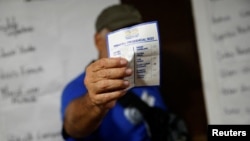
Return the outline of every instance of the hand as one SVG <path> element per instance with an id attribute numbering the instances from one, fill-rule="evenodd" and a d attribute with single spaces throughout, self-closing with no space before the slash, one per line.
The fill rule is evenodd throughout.
<path id="1" fill-rule="evenodd" d="M 132 73 L 132 69 L 126 67 L 129 65 L 127 60 L 123 58 L 103 58 L 101 59 L 96 61 L 87 67 L 86 72 L 86 76 L 84 82 L 88 90 L 88 94 L 90 99 L 92 103 L 103 108 L 112 108 L 115 104 L 118 98 L 122 97 L 126 92 L 126 88 L 130 87 L 129 86 L 129 82 L 126 80 L 124 80 L 124 77 L 130 76 Z"/>

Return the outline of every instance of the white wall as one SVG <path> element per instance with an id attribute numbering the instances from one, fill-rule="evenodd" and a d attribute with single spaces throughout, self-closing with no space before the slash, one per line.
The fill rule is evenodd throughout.
<path id="1" fill-rule="evenodd" d="M 60 130 L 61 132 L 60 107 L 60 97 L 62 90 L 66 83 L 79 74 L 91 60 L 97 57 L 93 39 L 94 33 L 94 22 L 97 15 L 105 6 L 120 2 L 116 0 L 25 0 L 0 0 L 0 141 L 61 141 Z"/>

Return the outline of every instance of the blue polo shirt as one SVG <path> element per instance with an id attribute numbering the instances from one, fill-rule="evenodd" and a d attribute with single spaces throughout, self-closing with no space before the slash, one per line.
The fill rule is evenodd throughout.
<path id="1" fill-rule="evenodd" d="M 121 106 L 118 102 L 107 114 L 103 120 L 103 121 L 97 130 L 92 134 L 88 137 L 81 139 L 76 139 L 69 137 L 65 137 L 65 141 L 150 141 L 149 133 L 146 122 L 143 119 L 142 115 L 137 109 L 133 108 L 125 108 Z M 87 93 L 87 90 L 83 83 L 85 76 L 85 72 L 77 77 L 68 84 L 63 91 L 61 99 L 61 118 L 63 122 L 65 114 L 65 110 L 69 103 L 75 99 Z M 162 99 L 160 94 L 159 87 L 155 86 L 150 86 L 146 87 L 135 87 L 130 90 L 134 91 L 132 92 L 142 99 L 151 106 L 155 106 L 166 110 L 166 107 Z"/>

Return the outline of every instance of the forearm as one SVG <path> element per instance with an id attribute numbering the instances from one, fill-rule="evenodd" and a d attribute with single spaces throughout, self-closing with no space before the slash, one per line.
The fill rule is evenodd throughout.
<path id="1" fill-rule="evenodd" d="M 120 58 L 103 58 L 89 65 L 86 69 L 86 75 L 84 81 L 84 83 L 89 93 L 82 97 L 71 102 L 67 108 L 64 123 L 64 128 L 67 133 L 71 136 L 77 138 L 85 137 L 90 134 L 95 130 L 96 130 L 102 121 L 103 117 L 105 116 L 109 109 L 114 107 L 117 100 L 119 98 L 125 94 L 126 90 L 129 86 L 129 81 L 122 79 L 132 75 L 132 69 L 127 68 L 128 62 L 126 59 Z"/>
<path id="2" fill-rule="evenodd" d="M 64 127 L 66 132 L 71 136 L 77 138 L 85 137 L 86 136 L 90 134 L 95 130 L 97 129 L 101 122 L 103 118 L 106 114 L 108 110 L 109 109 L 104 109 L 92 103 L 87 93 L 86 95 L 75 100 L 67 107 L 66 112 L 64 123 Z"/>

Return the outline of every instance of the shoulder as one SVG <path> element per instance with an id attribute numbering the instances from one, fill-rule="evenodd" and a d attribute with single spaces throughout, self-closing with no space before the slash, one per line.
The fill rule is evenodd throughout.
<path id="1" fill-rule="evenodd" d="M 72 97 L 70 96 L 74 97 L 77 97 L 87 92 L 87 90 L 84 84 L 85 72 L 82 73 L 73 79 L 67 84 L 66 85 L 63 90 L 63 95 L 67 97 L 69 96 Z"/>
<path id="2" fill-rule="evenodd" d="M 74 87 L 81 85 L 82 86 L 83 85 L 83 81 L 85 77 L 85 72 L 82 72 L 81 74 L 74 78 L 68 83 L 66 84 L 65 89 L 71 88 Z"/>

